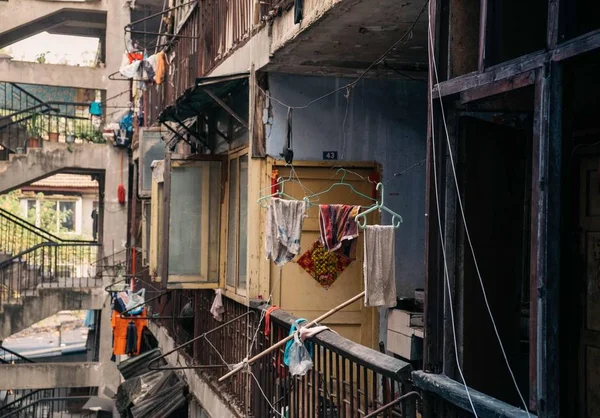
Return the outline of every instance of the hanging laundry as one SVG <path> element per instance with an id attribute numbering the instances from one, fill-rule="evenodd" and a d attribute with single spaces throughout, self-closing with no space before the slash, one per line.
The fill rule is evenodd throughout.
<path id="1" fill-rule="evenodd" d="M 136 334 L 137 342 L 136 349 L 134 354 L 139 354 L 141 347 L 141 342 L 142 340 L 141 335 L 148 322 L 146 318 L 146 310 L 145 308 L 139 317 L 134 316 L 130 317 L 121 318 L 120 313 L 115 310 L 112 312 L 111 323 L 113 334 L 113 355 L 122 355 L 127 354 L 127 333 L 129 324 L 132 320 L 136 329 Z"/>
<path id="2" fill-rule="evenodd" d="M 89 106 L 89 111 L 90 115 L 95 116 L 102 116 L 103 111 L 101 102 L 93 101 L 95 102 L 91 102 Z"/>
<path id="3" fill-rule="evenodd" d="M 126 355 L 135 355 L 137 351 L 137 330 L 134 322 L 130 321 L 127 327 L 126 338 Z"/>
<path id="4" fill-rule="evenodd" d="M 138 52 L 132 52 L 127 54 L 128 61 L 130 64 L 136 61 L 140 61 L 143 60 L 143 54 Z"/>
<path id="5" fill-rule="evenodd" d="M 141 61 L 135 61 L 124 67 L 121 67 L 119 71 L 122 76 L 130 79 L 135 78 L 140 74 L 140 71 Z"/>
<path id="6" fill-rule="evenodd" d="M 221 289 L 216 289 L 215 292 L 215 297 L 213 301 L 213 303 L 210 309 L 210 312 L 216 320 L 220 322 L 223 320 L 222 315 L 223 314 L 225 310 L 222 303 L 222 294 Z"/>
<path id="7" fill-rule="evenodd" d="M 150 80 L 154 81 L 155 73 L 154 69 L 148 60 L 143 60 L 142 63 L 143 69 L 145 73 L 143 78 L 146 80 Z"/>
<path id="8" fill-rule="evenodd" d="M 282 266 L 293 259 L 300 252 L 300 241 L 302 230 L 303 222 L 306 215 L 306 205 L 304 201 L 289 200 L 285 200 L 277 198 L 272 198 L 267 209 L 266 228 L 266 247 L 267 259 L 272 259 L 277 266 Z"/>
<path id="9" fill-rule="evenodd" d="M 271 306 L 266 310 L 264 319 L 265 321 L 264 335 L 265 337 L 269 336 L 270 332 L 270 317 L 272 312 L 278 309 L 280 309 L 276 306 Z"/>
<path id="10" fill-rule="evenodd" d="M 363 271 L 365 291 L 364 306 L 379 306 L 394 307 L 397 303 L 396 295 L 395 272 L 395 228 L 391 225 L 367 225 L 364 231 L 364 250 Z"/>
<path id="11" fill-rule="evenodd" d="M 337 279 L 346 268 L 355 260 L 345 256 L 336 252 L 327 252 L 318 238 L 313 245 L 295 262 L 317 281 L 323 288 L 328 289 Z"/>
<path id="12" fill-rule="evenodd" d="M 342 255 L 353 258 L 356 242 L 355 238 L 359 237 L 358 226 L 354 218 L 359 214 L 360 206 L 342 205 L 319 205 L 320 241 L 328 252 L 337 252 Z"/>
<path id="13" fill-rule="evenodd" d="M 95 312 L 92 310 L 87 310 L 83 325 L 89 329 L 94 329 L 95 327 Z"/>
<path id="14" fill-rule="evenodd" d="M 298 24 L 302 21 L 303 17 L 303 4 L 304 0 L 295 0 L 294 7 L 294 24 Z"/>
<path id="15" fill-rule="evenodd" d="M 154 71 L 155 73 L 154 80 L 157 85 L 160 85 L 163 81 L 165 75 L 166 61 L 165 53 L 162 51 L 156 54 L 155 53 L 156 59 L 156 63 L 154 66 Z"/>

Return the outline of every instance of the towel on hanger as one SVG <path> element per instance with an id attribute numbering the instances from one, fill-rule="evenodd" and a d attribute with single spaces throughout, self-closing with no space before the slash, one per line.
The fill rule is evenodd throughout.
<path id="1" fill-rule="evenodd" d="M 282 266 L 293 259 L 300 252 L 300 241 L 303 223 L 306 211 L 305 201 L 287 200 L 272 197 L 267 210 L 266 225 L 266 247 L 267 259 L 272 259 L 277 266 Z"/>
<path id="2" fill-rule="evenodd" d="M 359 214 L 360 206 L 344 205 L 337 204 L 333 205 L 319 205 L 320 241 L 328 252 L 337 252 L 347 257 L 352 257 L 356 241 L 355 238 L 359 237 L 358 226 L 354 218 Z"/>
<path id="3" fill-rule="evenodd" d="M 126 345 L 125 354 L 131 355 L 135 355 L 138 349 L 137 336 L 137 329 L 134 321 L 130 321 L 127 327 L 126 336 Z"/>
<path id="4" fill-rule="evenodd" d="M 222 303 L 222 293 L 220 289 L 216 289 L 215 292 L 215 297 L 213 301 L 213 303 L 210 309 L 210 312 L 217 321 L 221 322 L 223 318 L 222 319 L 222 314 L 223 314 L 225 310 Z"/>
<path id="5" fill-rule="evenodd" d="M 381 306 L 392 307 L 396 306 L 395 261 L 395 228 L 390 225 L 367 225 L 364 231 L 364 250 L 363 271 L 365 291 L 364 306 Z"/>

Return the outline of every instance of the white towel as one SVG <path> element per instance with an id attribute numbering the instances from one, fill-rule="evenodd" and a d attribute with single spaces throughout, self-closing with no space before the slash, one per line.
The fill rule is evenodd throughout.
<path id="1" fill-rule="evenodd" d="M 266 228 L 266 249 L 267 259 L 272 259 L 277 266 L 282 266 L 293 259 L 300 252 L 300 241 L 306 209 L 305 201 L 289 200 L 285 200 L 277 198 L 272 198 L 267 209 Z"/>
<path id="2" fill-rule="evenodd" d="M 364 237 L 364 252 L 363 271 L 365 290 L 365 306 L 379 306 L 394 307 L 397 303 L 396 295 L 395 272 L 395 228 L 390 225 L 368 225 L 365 230 Z"/>
<path id="3" fill-rule="evenodd" d="M 225 310 L 222 303 L 222 293 L 220 289 L 215 290 L 215 297 L 213 303 L 211 307 L 210 312 L 217 321 L 221 322 L 222 320 L 222 314 L 223 314 Z"/>

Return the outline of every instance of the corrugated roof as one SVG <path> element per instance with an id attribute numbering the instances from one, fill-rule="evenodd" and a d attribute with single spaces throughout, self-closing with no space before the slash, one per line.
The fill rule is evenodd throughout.
<path id="1" fill-rule="evenodd" d="M 64 188 L 98 188 L 98 182 L 88 175 L 70 174 L 60 173 L 35 182 L 27 187 L 54 187 L 63 189 Z"/>

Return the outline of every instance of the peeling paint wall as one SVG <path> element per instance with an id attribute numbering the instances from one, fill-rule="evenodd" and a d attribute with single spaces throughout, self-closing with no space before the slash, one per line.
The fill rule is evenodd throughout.
<path id="1" fill-rule="evenodd" d="M 383 166 L 382 179 L 385 186 L 385 205 L 402 215 L 404 220 L 396 235 L 396 258 L 397 290 L 399 296 L 414 296 L 414 288 L 422 288 L 424 284 L 425 167 L 427 106 L 426 101 L 426 84 L 421 82 L 392 80 L 362 80 L 350 92 L 350 99 L 346 100 L 344 90 L 316 103 L 307 109 L 293 110 L 293 136 L 294 158 L 298 160 L 323 160 L 323 151 L 337 151 L 340 160 L 351 161 L 376 161 Z M 290 106 L 301 106 L 353 80 L 328 77 L 314 77 L 269 73 L 270 94 Z M 267 129 L 267 153 L 279 159 L 285 142 L 287 109 L 272 100 L 273 125 Z M 394 173 L 402 172 L 411 166 L 415 167 L 395 178 Z M 383 223 L 390 223 L 389 217 L 384 215 L 382 219 Z"/>

